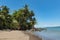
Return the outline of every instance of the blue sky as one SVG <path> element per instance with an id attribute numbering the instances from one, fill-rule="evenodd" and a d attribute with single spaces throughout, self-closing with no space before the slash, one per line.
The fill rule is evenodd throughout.
<path id="1" fill-rule="evenodd" d="M 29 8 L 34 11 L 37 22 L 36 27 L 45 27 L 56 26 L 60 26 L 60 0 L 0 0 L 0 6 L 3 5 L 7 5 L 10 9 L 11 14 L 14 10 L 18 10 L 20 8 L 24 7 L 25 4 L 28 4 Z"/>

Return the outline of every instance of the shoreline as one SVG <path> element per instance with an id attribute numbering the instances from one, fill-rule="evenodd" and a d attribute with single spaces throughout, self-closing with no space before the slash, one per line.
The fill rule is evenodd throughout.
<path id="1" fill-rule="evenodd" d="M 30 38 L 30 40 L 41 40 L 43 39 L 33 34 L 31 33 L 33 32 L 28 32 L 24 31 L 24 34 L 28 35 Z"/>

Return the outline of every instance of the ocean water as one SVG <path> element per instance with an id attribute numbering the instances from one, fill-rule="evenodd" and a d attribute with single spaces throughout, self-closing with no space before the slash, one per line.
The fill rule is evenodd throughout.
<path id="1" fill-rule="evenodd" d="M 41 40 L 60 40 L 60 27 L 54 27 L 56 28 L 52 27 L 51 28 L 47 28 L 47 30 L 44 30 L 40 32 L 38 31 L 34 32 L 35 35 L 40 37 L 41 38 L 43 39 Z"/>

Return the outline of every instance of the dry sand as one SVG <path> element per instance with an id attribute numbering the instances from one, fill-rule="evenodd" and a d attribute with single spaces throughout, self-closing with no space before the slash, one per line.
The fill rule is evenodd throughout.
<path id="1" fill-rule="evenodd" d="M 22 31 L 0 31 L 0 40 L 41 40 L 41 39 L 33 35 L 27 33 L 27 34 Z"/>

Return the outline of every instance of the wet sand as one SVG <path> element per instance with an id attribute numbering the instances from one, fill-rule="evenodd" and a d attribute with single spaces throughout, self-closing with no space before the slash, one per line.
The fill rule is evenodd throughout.
<path id="1" fill-rule="evenodd" d="M 40 37 L 34 35 L 30 32 L 24 32 L 25 34 L 29 36 L 29 40 L 42 40 L 42 38 L 38 38 Z"/>
<path id="2" fill-rule="evenodd" d="M 36 36 L 33 35 L 29 33 L 26 33 L 22 31 L 0 31 L 0 40 L 42 40 Z"/>

